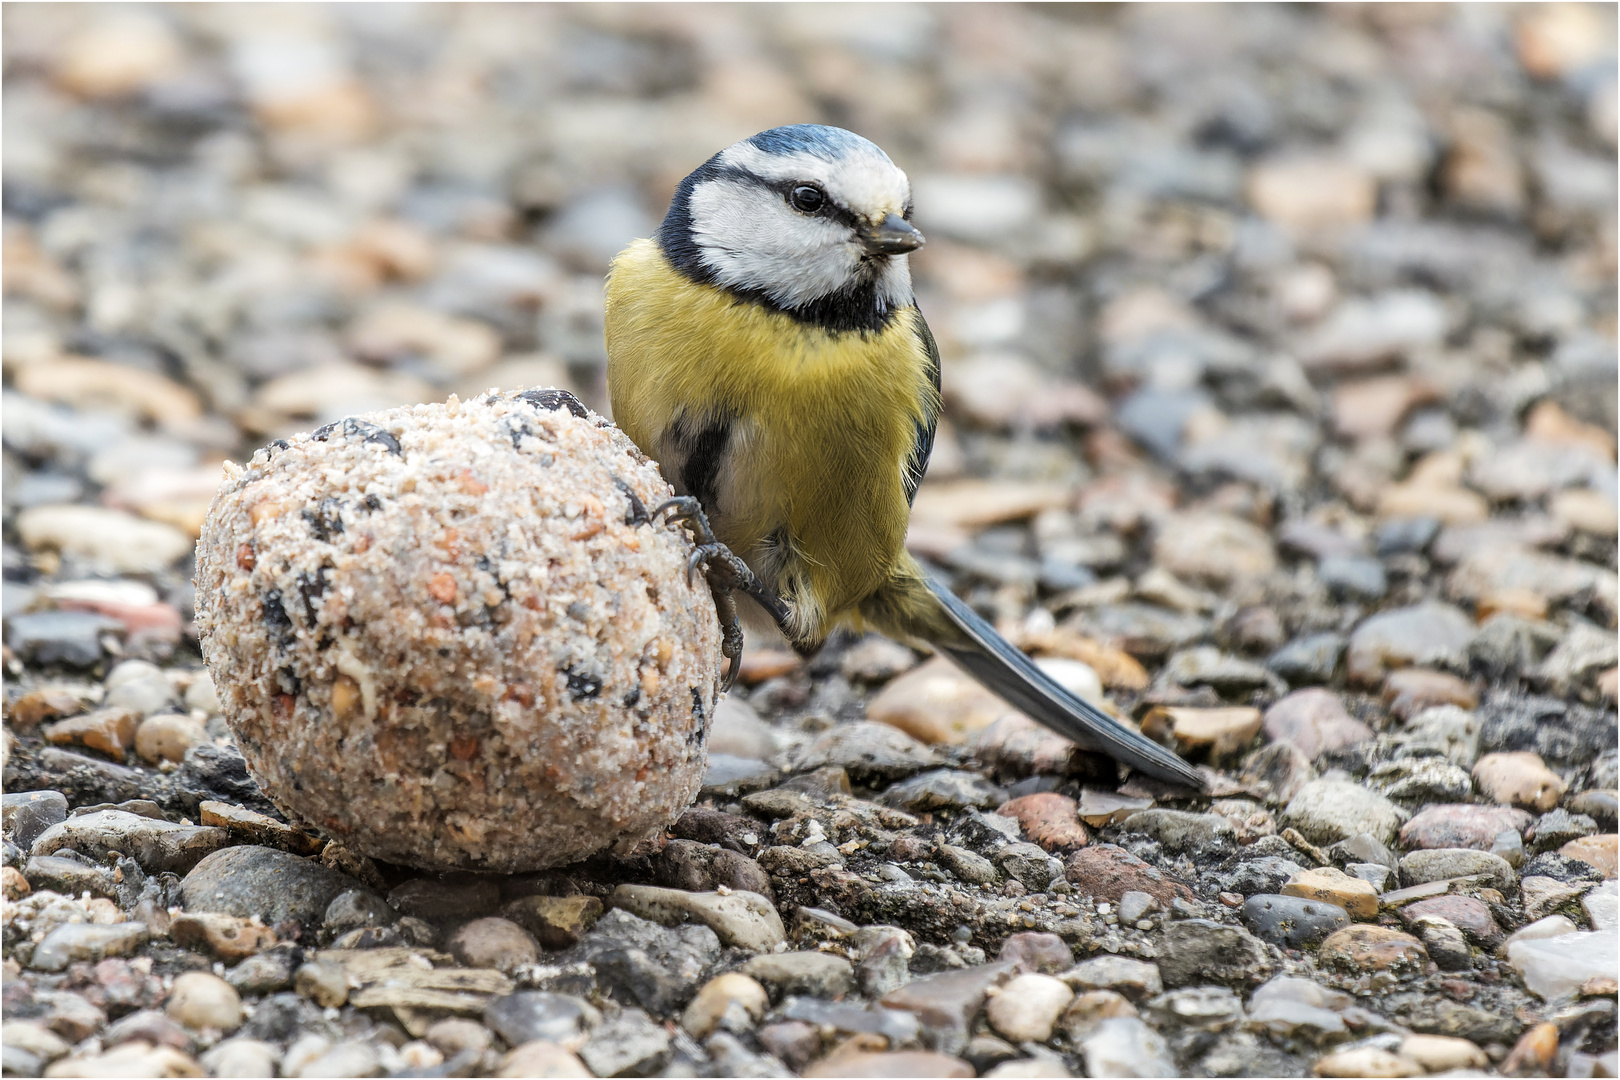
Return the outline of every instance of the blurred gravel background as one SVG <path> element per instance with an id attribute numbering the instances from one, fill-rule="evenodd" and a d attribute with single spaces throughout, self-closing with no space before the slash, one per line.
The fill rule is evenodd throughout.
<path id="1" fill-rule="evenodd" d="M 1613 946 L 1616 776 L 1616 25 L 1613 5 L 57 5 L 4 6 L 4 523 L 7 1075 L 113 1068 L 283 1069 L 284 1075 L 449 1075 L 586 1065 L 596 1073 L 966 1075 L 1300 1074 L 1459 1068 L 1615 1075 L 1614 980 L 1550 985 L 1537 976 Z M 126 830 L 211 820 L 238 852 L 304 851 L 241 770 L 191 634 L 190 549 L 226 459 L 241 461 L 270 439 L 369 409 L 541 384 L 569 386 L 603 412 L 602 277 L 614 252 L 654 228 L 677 180 L 721 147 L 764 128 L 807 120 L 848 126 L 882 145 L 911 176 L 927 247 L 912 259 L 921 304 L 945 355 L 946 418 L 912 526 L 912 548 L 954 574 L 960 592 L 1068 680 L 1210 765 L 1215 804 L 1118 780 L 902 648 L 838 639 L 808 667 L 761 647 L 717 728 L 705 811 L 663 855 L 500 888 L 503 927 L 461 922 L 496 909 L 494 885 L 427 881 L 328 851 L 321 867 L 379 906 L 271 915 L 281 878 L 228 910 L 179 885 L 197 859 L 132 853 Z M 753 988 L 705 989 L 706 1013 L 669 1027 L 705 978 L 747 959 L 735 936 L 664 930 L 617 910 L 590 932 L 508 907 L 536 894 L 595 898 L 648 883 L 770 889 L 800 951 L 748 961 Z M 323 1014 L 347 962 L 302 951 L 372 921 L 380 944 L 442 947 L 486 978 L 464 1028 L 409 998 Z M 1384 937 L 1322 950 L 1249 905 L 1325 862 L 1386 896 L 1360 915 L 1359 887 L 1330 894 Z M 1542 919 L 1553 952 L 1515 961 L 1492 951 L 1502 934 Z M 980 1016 L 1004 941 L 1030 982 Z M 254 947 L 233 955 L 179 906 L 238 921 Z M 68 837 L 65 810 L 110 803 L 120 816 Z M 1143 961 L 1073 975 L 1069 953 Z M 1435 878 L 1454 882 L 1445 897 L 1391 893 Z"/>

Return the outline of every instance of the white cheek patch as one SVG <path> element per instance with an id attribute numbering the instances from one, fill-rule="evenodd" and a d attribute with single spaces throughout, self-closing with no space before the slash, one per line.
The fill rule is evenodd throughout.
<path id="1" fill-rule="evenodd" d="M 862 252 L 847 226 L 831 220 L 801 214 L 791 209 L 777 192 L 754 184 L 717 179 L 697 185 L 691 193 L 691 237 L 700 249 L 701 259 L 723 286 L 763 292 L 780 306 L 794 308 L 842 289 L 858 272 Z"/>

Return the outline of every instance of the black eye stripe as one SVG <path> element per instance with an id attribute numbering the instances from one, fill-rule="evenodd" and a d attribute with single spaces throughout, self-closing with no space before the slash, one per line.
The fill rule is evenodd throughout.
<path id="1" fill-rule="evenodd" d="M 783 198 L 784 202 L 791 207 L 791 193 L 797 187 L 810 186 L 822 191 L 825 200 L 820 208 L 808 216 L 825 217 L 854 229 L 860 225 L 859 217 L 842 205 L 820 184 L 802 179 L 768 180 L 748 170 L 733 166 L 719 166 L 699 180 L 728 180 L 773 191 Z"/>

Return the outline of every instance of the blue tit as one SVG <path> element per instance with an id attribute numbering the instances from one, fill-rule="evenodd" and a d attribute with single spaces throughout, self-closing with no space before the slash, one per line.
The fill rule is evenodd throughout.
<path id="1" fill-rule="evenodd" d="M 1071 740 L 1161 779 L 1202 788 L 1201 775 L 1177 756 L 1062 688 L 924 569 L 904 548 L 911 503 L 926 470 L 940 408 L 940 353 L 915 303 L 907 257 L 925 241 L 913 224 L 909 179 L 878 146 L 850 131 L 819 125 L 793 125 L 762 132 L 721 151 L 681 181 L 655 237 L 634 241 L 611 265 L 606 298 L 608 385 L 615 420 L 686 501 L 677 507 L 692 523 L 723 584 L 739 586 L 761 603 L 795 647 L 808 655 L 840 623 L 935 647 L 1012 705 Z"/>

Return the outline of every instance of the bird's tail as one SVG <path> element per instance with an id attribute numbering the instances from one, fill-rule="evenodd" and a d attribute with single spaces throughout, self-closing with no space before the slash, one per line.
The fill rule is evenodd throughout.
<path id="1" fill-rule="evenodd" d="M 1206 784 L 1200 773 L 1172 752 L 1112 718 L 1058 684 L 941 583 L 909 558 L 893 583 L 861 608 L 865 620 L 893 636 L 922 638 L 944 653 L 982 684 L 1025 714 L 1088 750 L 1100 752 L 1156 778 L 1202 790 Z"/>

